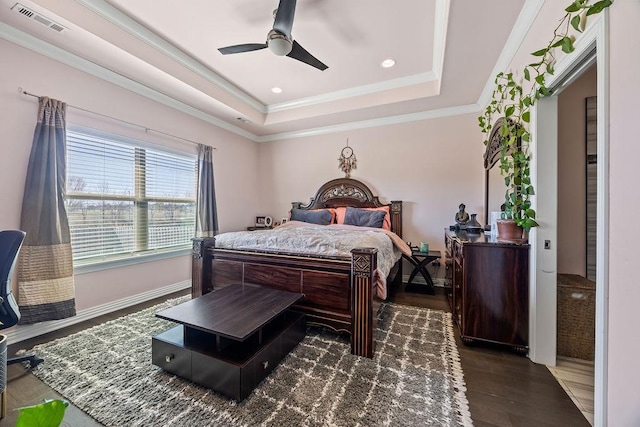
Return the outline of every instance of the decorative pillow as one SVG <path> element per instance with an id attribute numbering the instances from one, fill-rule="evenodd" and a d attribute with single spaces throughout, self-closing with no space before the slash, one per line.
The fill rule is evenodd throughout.
<path id="1" fill-rule="evenodd" d="M 363 209 L 347 207 L 344 222 L 344 224 L 351 225 L 369 227 L 382 228 L 382 227 L 386 213 L 384 211 Z"/>
<path id="2" fill-rule="evenodd" d="M 336 214 L 336 219 L 335 223 L 338 224 L 343 224 L 344 222 L 346 211 L 346 207 L 336 207 L 338 208 L 334 208 L 334 210 Z"/>
<path id="3" fill-rule="evenodd" d="M 390 209 L 388 205 L 376 208 L 361 208 L 365 210 L 376 211 L 381 211 L 385 212 L 385 216 L 383 222 L 382 228 L 391 231 Z M 336 215 L 335 220 L 335 224 L 343 224 L 344 222 L 346 211 L 346 207 L 338 207 L 334 209 Z"/>
<path id="4" fill-rule="evenodd" d="M 333 214 L 331 211 L 323 209 L 321 210 L 313 210 L 291 209 L 291 220 L 317 224 L 322 225 L 328 225 L 332 223 L 333 218 Z"/>

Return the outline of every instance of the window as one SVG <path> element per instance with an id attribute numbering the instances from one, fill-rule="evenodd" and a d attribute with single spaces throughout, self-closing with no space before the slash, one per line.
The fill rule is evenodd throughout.
<path id="1" fill-rule="evenodd" d="M 66 203 L 69 220 L 74 260 L 80 264 L 90 264 L 128 255 L 187 248 L 195 231 L 195 219 L 197 160 L 194 155 L 173 152 L 144 142 L 102 133 L 91 129 L 75 127 L 67 131 L 67 160 Z"/>

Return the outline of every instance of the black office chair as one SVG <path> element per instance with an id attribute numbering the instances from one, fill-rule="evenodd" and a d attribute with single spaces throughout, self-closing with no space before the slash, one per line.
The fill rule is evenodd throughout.
<path id="1" fill-rule="evenodd" d="M 17 324 L 20 318 L 20 314 L 19 309 L 14 297 L 11 284 L 14 268 L 16 264 L 20 250 L 26 234 L 25 232 L 18 230 L 6 230 L 0 232 L 0 329 L 5 329 Z M 13 363 L 28 362 L 30 368 L 34 368 L 44 360 L 32 354 L 28 354 L 6 360 L 8 365 Z"/>

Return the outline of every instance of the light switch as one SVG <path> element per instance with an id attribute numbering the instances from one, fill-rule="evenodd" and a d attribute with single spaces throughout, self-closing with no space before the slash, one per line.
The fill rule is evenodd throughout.
<path id="1" fill-rule="evenodd" d="M 545 240 L 544 243 L 544 249 L 548 250 L 551 249 L 551 245 L 550 240 Z"/>

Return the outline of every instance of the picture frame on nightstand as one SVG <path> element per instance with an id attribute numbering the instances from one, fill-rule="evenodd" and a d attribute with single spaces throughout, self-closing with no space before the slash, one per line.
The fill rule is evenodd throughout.
<path id="1" fill-rule="evenodd" d="M 271 228 L 273 225 L 273 218 L 267 215 L 265 216 L 257 216 L 256 219 L 255 223 L 255 227 L 262 228 Z"/>

